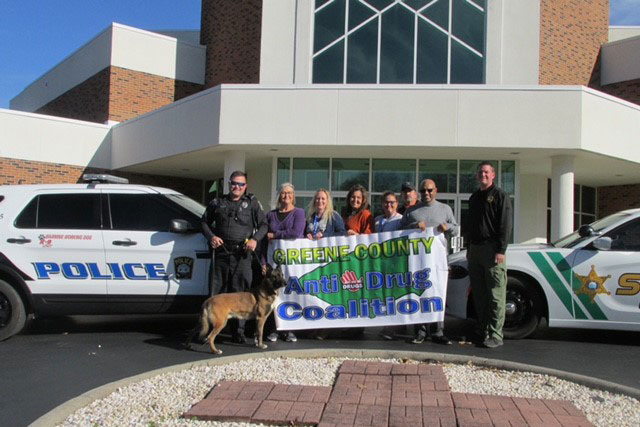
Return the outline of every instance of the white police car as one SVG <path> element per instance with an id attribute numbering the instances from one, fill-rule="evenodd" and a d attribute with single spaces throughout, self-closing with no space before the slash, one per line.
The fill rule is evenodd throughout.
<path id="1" fill-rule="evenodd" d="M 583 226 L 578 230 L 550 245 L 537 245 L 517 244 L 509 246 L 507 252 L 508 282 L 504 334 L 506 338 L 523 338 L 535 332 L 542 317 L 547 318 L 550 327 L 605 329 L 640 331 L 640 209 L 620 212 Z M 467 271 L 466 251 L 449 256 L 450 270 L 447 298 L 447 313 L 460 318 L 473 317 L 474 312 Z"/>
<path id="2" fill-rule="evenodd" d="M 199 231 L 200 218 L 205 208 L 188 197 L 168 189 L 139 185 L 97 183 L 106 181 L 114 182 L 116 177 L 91 175 L 84 178 L 94 182 L 86 184 L 0 186 L 0 340 L 21 332 L 28 315 L 101 314 L 181 312 L 196 312 L 208 292 L 208 272 L 210 260 L 207 242 Z"/>

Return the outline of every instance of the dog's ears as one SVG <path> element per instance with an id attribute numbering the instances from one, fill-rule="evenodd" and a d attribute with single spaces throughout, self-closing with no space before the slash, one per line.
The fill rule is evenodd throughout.
<path id="1" fill-rule="evenodd" d="M 273 268 L 268 262 L 266 265 L 266 274 L 267 276 L 271 275 L 272 271 L 273 273 Z"/>

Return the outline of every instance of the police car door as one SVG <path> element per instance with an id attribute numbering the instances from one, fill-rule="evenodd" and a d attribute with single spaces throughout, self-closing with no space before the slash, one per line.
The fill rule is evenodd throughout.
<path id="1" fill-rule="evenodd" d="M 615 329 L 640 329 L 640 217 L 625 223 L 606 233 L 600 239 L 610 239 L 611 246 L 609 250 L 596 248 L 592 242 L 577 253 L 573 267 L 573 290 L 582 303 L 587 318 L 592 319 L 588 322 L 595 327 Z"/>
<path id="2" fill-rule="evenodd" d="M 117 272 L 107 283 L 110 304 L 125 311 L 150 312 L 163 311 L 172 309 L 176 299 L 187 299 L 208 294 L 206 268 L 202 267 L 203 262 L 197 263 L 196 250 L 204 246 L 204 239 L 199 233 L 191 234 L 179 234 L 169 232 L 171 219 L 182 218 L 186 215 L 159 193 L 134 192 L 130 190 L 123 192 L 110 191 L 104 195 L 109 206 L 111 227 L 105 231 L 105 247 L 107 263 Z"/>
<path id="3" fill-rule="evenodd" d="M 8 230 L 7 242 L 13 247 L 15 256 L 10 260 L 31 279 L 26 281 L 32 292 L 37 303 L 42 303 L 44 311 L 49 310 L 56 313 L 85 313 L 102 311 L 100 307 L 92 304 L 106 302 L 106 278 L 107 274 L 101 226 L 101 204 L 99 191 L 90 189 L 79 191 L 64 189 L 64 193 L 59 190 L 40 190 L 33 194 Z"/>

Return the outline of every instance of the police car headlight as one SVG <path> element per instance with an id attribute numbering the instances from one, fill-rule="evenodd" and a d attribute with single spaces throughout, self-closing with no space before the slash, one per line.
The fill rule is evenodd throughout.
<path id="1" fill-rule="evenodd" d="M 464 278 L 468 275 L 468 271 L 464 266 L 458 265 L 451 265 L 449 268 L 449 279 L 456 280 Z"/>

